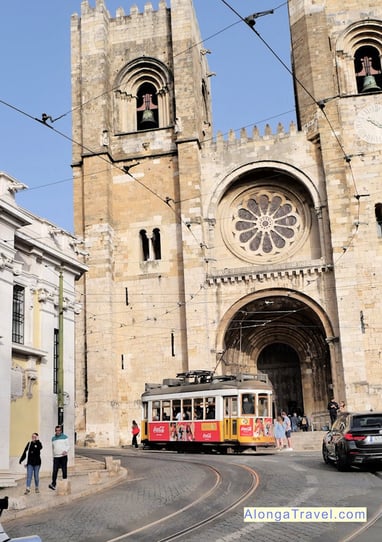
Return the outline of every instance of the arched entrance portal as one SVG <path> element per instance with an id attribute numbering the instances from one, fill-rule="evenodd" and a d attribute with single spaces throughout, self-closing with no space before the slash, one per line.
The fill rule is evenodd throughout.
<path id="1" fill-rule="evenodd" d="M 275 343 L 265 347 L 258 358 L 257 368 L 260 372 L 268 374 L 275 391 L 277 409 L 286 411 L 290 413 L 296 412 L 301 415 L 304 413 L 301 375 L 300 362 L 296 351 L 287 344 Z"/>
<path id="2" fill-rule="evenodd" d="M 237 305 L 235 314 L 231 313 L 229 322 L 226 321 L 224 337 L 224 353 L 221 358 L 222 372 L 231 373 L 238 372 L 267 373 L 274 385 L 278 409 L 286 409 L 290 411 L 297 407 L 307 415 L 318 420 L 327 415 L 326 407 L 333 388 L 331 372 L 330 354 L 327 337 L 333 335 L 327 317 L 315 303 L 296 292 L 288 291 L 284 294 L 277 290 L 264 292 L 258 297 L 253 296 L 251 300 Z"/>

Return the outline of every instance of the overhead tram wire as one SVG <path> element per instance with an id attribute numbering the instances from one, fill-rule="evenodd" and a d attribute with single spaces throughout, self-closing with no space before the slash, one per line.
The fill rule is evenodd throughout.
<path id="1" fill-rule="evenodd" d="M 330 99 L 325 99 L 318 101 L 315 98 L 305 86 L 295 75 L 289 67 L 266 41 L 255 28 L 255 19 L 260 16 L 273 13 L 273 9 L 266 12 L 260 12 L 247 17 L 243 17 L 225 0 L 219 0 L 247 25 L 256 35 L 271 53 L 281 64 L 288 72 L 291 76 L 295 83 L 297 83 L 312 100 L 321 111 L 330 128 L 331 132 L 335 139 L 343 155 L 344 159 L 348 165 L 355 191 L 354 197 L 357 199 L 357 218 L 356 222 L 359 223 L 360 211 L 360 199 L 361 195 L 358 192 L 353 170 L 351 164 L 351 157 L 345 150 L 325 111 L 325 104 Z M 344 254 L 352 244 L 359 227 L 356 225 L 356 231 L 351 236 L 347 247 L 334 263 L 335 266 Z"/>
<path id="2" fill-rule="evenodd" d="M 325 100 L 317 101 L 311 93 L 299 79 L 295 75 L 289 67 L 266 41 L 256 29 L 255 26 L 255 20 L 257 16 L 274 13 L 272 9 L 267 12 L 259 12 L 259 14 L 254 14 L 247 17 L 242 16 L 225 0 L 219 0 L 239 17 L 256 35 L 271 53 L 281 64 L 285 68 L 292 78 L 304 91 L 320 109 L 329 125 L 332 132 L 346 160 L 348 157 L 333 127 L 324 110 Z"/>
<path id="3" fill-rule="evenodd" d="M 33 116 L 19 108 L 1 99 L 0 98 L 0 103 L 25 116 L 30 119 L 47 127 L 59 135 L 72 143 L 77 145 L 88 152 L 94 154 L 94 151 L 84 145 L 77 142 L 62 132 L 53 127 L 51 124 L 48 124 L 48 120 L 53 121 L 52 117 L 44 113 L 42 115 L 41 119 Z M 182 224 L 186 227 L 200 247 L 202 243 L 197 239 L 190 226 L 185 223 L 179 213 L 170 205 L 170 201 L 173 201 L 172 198 L 166 198 L 164 199 L 158 194 L 139 180 L 134 177 L 131 173 L 98 155 L 99 158 L 109 165 L 118 169 L 123 173 L 128 175 L 141 186 L 150 192 L 161 201 L 167 205 L 179 219 Z M 184 306 L 188 301 L 183 302 L 178 302 L 174 308 L 167 312 L 172 312 Z M 202 284 L 197 292 L 192 295 L 190 301 L 204 288 L 204 284 Z"/>
<path id="4" fill-rule="evenodd" d="M 91 98 L 67 111 L 51 121 L 54 122 L 61 119 L 75 111 L 100 98 L 106 95 L 119 89 L 121 85 L 118 85 L 107 90 L 98 95 Z M 179 56 L 188 52 L 195 47 L 217 36 L 234 26 L 238 25 L 242 21 L 235 21 L 235 22 L 227 26 L 204 39 L 191 45 L 191 46 L 173 56 L 175 58 Z"/>
<path id="5" fill-rule="evenodd" d="M 0 102 L 9 107 L 33 120 L 40 122 L 71 142 L 78 145 L 89 152 L 94 153 L 84 145 L 77 142 L 68 136 L 47 123 L 47 120 L 51 120 L 52 123 L 62 118 L 76 109 L 82 107 L 93 100 L 94 100 L 116 89 L 114 88 L 106 91 L 101 95 L 91 99 L 54 119 L 50 116 L 40 119 L 32 116 L 18 108 L 2 100 Z M 242 17 L 224 0 L 221 1 L 230 9 L 235 12 L 236 15 L 252 29 L 259 38 L 305 91 L 322 111 L 346 159 L 347 156 L 325 113 L 320 105 L 311 94 L 294 75 L 288 67 L 266 42 L 256 30 L 250 25 L 246 19 Z M 134 180 L 144 188 L 150 192 L 164 203 L 169 206 L 172 211 L 176 214 L 191 233 L 196 241 L 199 242 L 188 224 L 184 223 L 181 217 L 169 204 L 171 200 L 169 197 L 164 199 L 157 193 L 123 169 L 100 156 L 107 164 L 118 169 L 122 172 L 129 175 Z M 231 25 L 214 34 L 210 37 L 202 41 L 205 41 L 221 33 L 239 23 L 239 21 Z M 199 44 L 194 44 L 186 50 L 189 50 Z M 355 184 L 354 175 L 353 177 L 353 181 Z M 350 163 L 348 161 L 350 168 L 351 169 Z"/>
<path id="6" fill-rule="evenodd" d="M 192 230 L 191 225 L 184 221 L 179 212 L 170 205 L 170 202 L 175 200 L 169 197 L 164 198 L 129 172 L 128 168 L 121 167 L 103 157 L 104 156 L 97 154 L 98 158 L 132 178 L 135 182 L 148 191 L 155 197 L 168 206 L 171 210 L 178 218 L 191 234 L 200 247 L 201 243 L 197 238 Z M 85 145 L 76 141 L 50 124 L 48 124 L 48 120 L 54 122 L 53 118 L 45 113 L 43 113 L 41 119 L 33 116 L 19 108 L 1 99 L 0 98 L 0 103 L 14 110 L 30 119 L 35 121 L 45 126 L 73 144 L 78 145 L 81 149 L 85 150 L 93 155 L 95 154 L 93 150 Z"/>
<path id="7" fill-rule="evenodd" d="M 51 122 L 53 123 L 61 119 L 75 111 L 100 98 L 120 88 L 120 84 L 107 90 L 98 95 L 93 97 L 63 113 L 54 119 L 52 117 Z M 174 59 L 175 58 L 188 52 L 199 45 L 204 43 L 223 33 L 233 27 L 241 23 L 243 20 L 238 20 L 205 38 L 198 42 L 194 43 L 186 49 L 174 55 Z M 275 11 L 280 8 L 287 4 L 287 2 L 284 2 L 272 10 Z M 279 115 L 283 115 L 289 113 L 289 111 L 281 114 Z M 236 129 L 239 130 L 240 128 Z"/>
<path id="8" fill-rule="evenodd" d="M 81 104 L 54 118 L 43 113 L 45 120 L 41 119 L 36 119 L 33 117 L 29 117 L 35 120 L 41 121 L 48 126 L 47 120 L 49 120 L 53 123 L 61 119 L 69 114 L 102 97 L 107 94 L 116 90 L 121 87 L 116 86 L 100 94 L 89 99 Z M 240 19 L 198 42 L 197 42 L 174 56 L 176 57 L 186 53 L 195 47 L 219 35 L 234 26 L 241 23 L 243 21 Z M 295 110 L 290 110 L 285 112 L 257 121 L 246 126 L 234 129 L 235 132 L 248 127 L 268 121 L 293 112 Z M 28 188 L 28 190 L 33 190 L 56 184 L 60 182 L 65 182 L 64 180 L 50 183 L 38 187 Z M 271 10 L 275 11 L 288 3 L 284 2 Z M 15 107 L 11 106 L 17 111 L 25 114 L 24 112 Z M 10 104 L 1 100 L 0 102 L 10 107 Z M 173 203 L 179 203 L 187 200 L 178 200 Z M 211 139 L 206 139 L 203 141 L 208 141 Z M 222 135 L 227 135 L 228 132 Z M 68 179 L 69 181 L 73 179 Z"/>

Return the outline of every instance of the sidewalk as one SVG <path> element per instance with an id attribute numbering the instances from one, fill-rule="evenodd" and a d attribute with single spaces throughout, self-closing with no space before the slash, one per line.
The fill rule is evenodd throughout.
<path id="1" fill-rule="evenodd" d="M 0 498 L 9 496 L 9 509 L 3 511 L 1 518 L 3 525 L 7 521 L 40 512 L 70 502 L 75 499 L 93 494 L 113 486 L 127 477 L 127 469 L 121 467 L 119 460 L 114 460 L 112 456 L 105 456 L 104 463 L 81 456 L 80 452 L 76 452 L 75 465 L 68 468 L 68 485 L 60 481 L 61 471 L 59 474 L 56 492 L 48 488 L 51 479 L 49 475 L 40 477 L 40 493 L 35 494 L 33 483 L 30 495 L 24 495 L 25 487 L 25 476 L 19 480 L 16 487 L 0 488 Z"/>

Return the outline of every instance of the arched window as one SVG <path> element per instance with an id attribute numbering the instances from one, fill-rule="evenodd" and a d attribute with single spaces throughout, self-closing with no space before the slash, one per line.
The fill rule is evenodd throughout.
<path id="1" fill-rule="evenodd" d="M 154 257 L 155 260 L 160 260 L 161 258 L 161 247 L 160 230 L 156 227 L 153 231 L 152 238 L 152 242 Z"/>
<path id="2" fill-rule="evenodd" d="M 140 237 L 141 247 L 141 257 L 143 261 L 161 260 L 161 242 L 160 229 L 155 227 L 152 231 L 151 237 L 147 235 L 147 231 L 142 229 L 139 233 Z"/>
<path id="3" fill-rule="evenodd" d="M 149 243 L 149 241 L 146 230 L 140 230 L 141 249 L 141 253 L 143 261 L 148 261 L 150 256 Z"/>
<path id="4" fill-rule="evenodd" d="M 370 46 L 362 46 L 356 51 L 354 61 L 357 86 L 357 90 L 359 93 L 366 92 L 373 92 L 382 90 L 382 84 L 381 63 L 377 48 Z"/>
<path id="5" fill-rule="evenodd" d="M 375 206 L 375 213 L 377 228 L 377 234 L 379 238 L 382 238 L 382 203 L 377 203 Z"/>
<path id="6" fill-rule="evenodd" d="M 126 133 L 168 127 L 173 125 L 175 117 L 173 108 L 172 91 L 173 84 L 172 77 L 166 66 L 154 58 L 143 57 L 135 60 L 125 66 L 118 75 L 115 82 L 115 95 L 114 108 L 115 129 L 117 133 Z"/>
<path id="7" fill-rule="evenodd" d="M 382 58 L 382 21 L 374 19 L 364 19 L 366 20 L 357 21 L 350 25 L 338 38 L 336 45 L 336 59 L 339 89 L 340 95 L 349 94 L 374 92 L 378 92 L 382 90 L 381 58 Z"/>
<path id="8" fill-rule="evenodd" d="M 152 84 L 144 83 L 139 88 L 137 95 L 137 130 L 144 130 L 158 128 L 159 124 L 158 119 L 158 109 L 156 91 L 155 87 Z"/>

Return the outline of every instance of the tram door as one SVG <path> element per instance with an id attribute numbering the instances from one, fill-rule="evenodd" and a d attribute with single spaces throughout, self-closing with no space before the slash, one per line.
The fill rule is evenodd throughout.
<path id="1" fill-rule="evenodd" d="M 224 399 L 224 413 L 223 432 L 224 430 L 223 440 L 231 440 L 237 438 L 237 427 L 238 405 L 238 400 L 237 396 L 225 396 Z"/>

